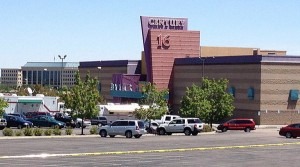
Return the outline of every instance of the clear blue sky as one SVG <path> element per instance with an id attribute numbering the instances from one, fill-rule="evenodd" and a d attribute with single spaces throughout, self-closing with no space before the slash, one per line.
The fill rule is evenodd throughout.
<path id="1" fill-rule="evenodd" d="M 0 68 L 19 68 L 27 62 L 54 62 L 54 56 L 56 61 L 61 61 L 56 55 L 67 55 L 66 61 L 70 62 L 127 59 L 133 60 L 140 59 L 140 54 L 143 49 L 140 16 L 152 16 L 181 17 L 188 18 L 189 30 L 196 30 L 201 32 L 200 38 L 200 44 L 204 46 L 222 46 L 255 47 L 266 49 L 287 50 L 289 55 L 300 55 L 300 0 L 250 0 L 246 1 L 240 0 L 217 1 L 213 0 L 153 0 L 149 1 L 141 0 L 39 0 L 1 0 L 0 5 Z"/>

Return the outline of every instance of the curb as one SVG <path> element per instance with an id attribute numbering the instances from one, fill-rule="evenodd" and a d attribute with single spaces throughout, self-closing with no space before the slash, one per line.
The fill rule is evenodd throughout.
<path id="1" fill-rule="evenodd" d="M 98 133 L 97 135 L 83 135 L 77 134 L 79 135 L 69 135 L 53 136 L 2 136 L 1 135 L 0 140 L 4 139 L 2 140 L 13 139 L 43 139 L 58 138 L 79 138 L 94 137 L 99 137 Z"/>

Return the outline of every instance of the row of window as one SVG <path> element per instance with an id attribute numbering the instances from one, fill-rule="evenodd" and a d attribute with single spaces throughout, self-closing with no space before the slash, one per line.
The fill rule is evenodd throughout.
<path id="1" fill-rule="evenodd" d="M 249 87 L 247 91 L 247 96 L 249 100 L 254 100 L 255 91 L 253 87 Z M 230 86 L 228 92 L 234 96 L 232 97 L 235 97 L 236 91 L 235 87 L 231 86 L 231 88 Z"/>
<path id="2" fill-rule="evenodd" d="M 3 77 L 0 79 L 4 81 L 5 80 L 12 80 L 13 81 L 20 80 L 22 79 L 15 78 L 11 78 Z"/>
<path id="3" fill-rule="evenodd" d="M 20 70 L 2 70 L 1 74 L 2 73 L 16 73 Z"/>
<path id="4" fill-rule="evenodd" d="M 21 76 L 21 74 L 8 74 L 2 73 L 2 76 L 12 76 L 16 77 L 17 76 Z"/>

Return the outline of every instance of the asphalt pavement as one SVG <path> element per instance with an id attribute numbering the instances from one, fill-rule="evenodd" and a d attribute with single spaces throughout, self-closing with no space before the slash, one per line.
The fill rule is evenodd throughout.
<path id="1" fill-rule="evenodd" d="M 29 163 L 32 166 L 164 166 L 168 167 L 187 166 L 204 166 L 209 167 L 222 166 L 254 166 L 275 167 L 284 166 L 299 167 L 297 154 L 300 143 L 300 139 L 287 139 L 278 135 L 278 129 L 267 129 L 258 129 L 249 133 L 241 131 L 230 131 L 223 133 L 201 133 L 197 136 L 184 136 L 183 134 L 167 136 L 146 135 L 139 139 L 127 139 L 122 136 L 111 138 L 102 138 L 97 135 L 92 136 L 88 135 L 77 137 L 40 138 L 18 139 L 4 139 L 0 140 L 0 166 L 28 166 Z"/>

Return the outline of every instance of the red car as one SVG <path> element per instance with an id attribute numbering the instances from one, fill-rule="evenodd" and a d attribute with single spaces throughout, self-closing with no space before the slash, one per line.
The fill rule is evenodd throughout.
<path id="1" fill-rule="evenodd" d="M 296 124 L 291 124 L 285 127 L 282 127 L 279 132 L 280 137 L 281 136 L 285 136 L 287 138 L 291 138 L 291 137 L 295 138 L 300 137 L 300 123 L 294 123 Z"/>
<path id="2" fill-rule="evenodd" d="M 255 121 L 254 123 L 253 119 L 242 118 L 240 119 L 232 119 L 224 123 L 219 125 L 217 128 L 217 129 L 223 131 L 221 132 L 226 132 L 228 130 L 244 130 L 246 132 L 251 132 L 249 131 L 257 129 L 255 127 Z"/>

